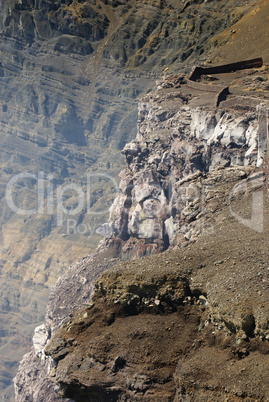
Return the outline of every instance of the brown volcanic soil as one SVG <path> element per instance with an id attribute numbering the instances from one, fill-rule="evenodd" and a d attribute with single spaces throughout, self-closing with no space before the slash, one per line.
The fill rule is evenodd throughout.
<path id="1" fill-rule="evenodd" d="M 264 63 L 268 65 L 269 63 L 269 2 L 266 0 L 260 0 L 262 1 L 255 2 L 249 11 L 236 23 L 219 34 L 214 36 L 211 41 L 212 45 L 216 48 L 210 55 L 209 60 L 213 63 L 226 63 L 234 61 L 259 57 L 263 57 Z"/>
<path id="2" fill-rule="evenodd" d="M 259 206 L 263 214 L 264 227 L 261 233 L 241 224 L 231 214 L 227 200 L 220 204 L 216 214 L 219 223 L 215 225 L 213 232 L 201 236 L 197 242 L 182 248 L 135 261 L 121 263 L 105 273 L 97 283 L 92 305 L 77 312 L 54 336 L 46 352 L 58 362 L 58 366 L 49 373 L 62 387 L 62 394 L 71 397 L 76 401 L 102 400 L 107 401 L 133 400 L 176 401 L 267 401 L 269 397 L 269 309 L 268 305 L 269 287 L 268 246 L 269 224 L 269 209 L 264 188 L 263 199 Z M 247 193 L 233 201 L 232 209 L 248 219 L 251 215 L 252 193 Z"/>

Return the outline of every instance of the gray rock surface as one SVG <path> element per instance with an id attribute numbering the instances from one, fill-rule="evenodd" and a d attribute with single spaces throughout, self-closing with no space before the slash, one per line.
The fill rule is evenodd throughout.
<path id="1" fill-rule="evenodd" d="M 47 308 L 46 323 L 36 328 L 33 338 L 33 346 L 31 351 L 24 356 L 20 364 L 20 369 L 15 378 L 15 394 L 16 400 L 23 400 L 38 401 L 43 400 L 56 401 L 60 400 L 58 393 L 60 388 L 51 381 L 48 376 L 55 366 L 53 360 L 45 357 L 44 350 L 54 331 L 62 325 L 68 318 L 72 316 L 72 312 L 77 309 L 82 305 L 90 305 L 94 287 L 95 280 L 100 276 L 102 272 L 118 262 L 117 253 L 114 249 L 107 250 L 105 245 L 100 245 L 98 250 L 94 253 L 86 257 L 80 262 L 73 265 L 69 269 L 52 287 L 50 297 Z"/>
<path id="2" fill-rule="evenodd" d="M 261 166 L 265 155 L 262 127 L 263 123 L 267 124 L 266 114 L 260 113 L 258 108 L 254 108 L 250 111 L 226 109 L 220 105 L 218 109 L 195 107 L 198 99 L 190 94 L 184 96 L 186 83 L 178 84 L 179 76 L 168 76 L 160 85 L 157 91 L 148 95 L 140 101 L 139 108 L 137 138 L 123 148 L 128 166 L 121 174 L 120 193 L 115 199 L 110 209 L 110 217 L 111 225 L 117 234 L 126 240 L 127 236 L 145 239 L 150 243 L 156 241 L 162 242 L 164 248 L 180 244 L 180 239 L 194 240 L 205 230 L 208 211 L 207 201 L 210 197 L 210 186 L 204 178 L 205 174 L 217 168 L 235 169 L 235 176 L 245 178 L 245 166 Z M 236 170 L 235 166 L 242 166 L 242 170 Z M 221 179 L 225 181 L 225 176 Z"/>

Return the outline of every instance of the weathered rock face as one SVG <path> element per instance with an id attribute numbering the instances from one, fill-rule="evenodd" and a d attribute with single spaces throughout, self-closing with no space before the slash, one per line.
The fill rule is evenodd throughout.
<path id="1" fill-rule="evenodd" d="M 45 325 L 36 329 L 33 349 L 23 360 L 15 380 L 16 399 L 37 401 L 45 397 L 54 402 L 60 397 L 66 400 L 82 401 L 89 400 L 132 400 L 177 401 L 188 398 L 193 401 L 208 398 L 220 401 L 230 398 L 267 398 L 269 390 L 259 386 L 260 378 L 267 379 L 268 371 L 266 364 L 269 332 L 267 303 L 268 293 L 267 247 L 268 211 L 267 205 L 263 207 L 265 174 L 258 166 L 263 157 L 266 161 L 264 142 L 264 127 L 268 130 L 264 107 L 257 110 L 251 104 L 247 111 L 239 107 L 236 111 L 220 105 L 217 109 L 201 108 L 199 96 L 186 87 L 184 76 L 169 76 L 159 83 L 158 91 L 149 95 L 140 102 L 137 138 L 124 148 L 128 168 L 121 173 L 120 193 L 110 209 L 110 222 L 103 228 L 109 235 L 96 252 L 68 270 L 52 289 Z M 259 355 L 257 375 L 242 375 L 242 383 L 238 385 L 239 373 L 250 371 Z M 169 247 L 167 252 L 131 262 L 117 262 L 160 252 Z M 105 270 L 113 266 L 96 282 L 93 300 L 93 281 Z M 226 107 L 234 99 L 232 94 L 225 102 Z M 257 104 L 265 100 L 257 95 Z M 221 367 L 215 376 L 216 366 Z"/>
<path id="2" fill-rule="evenodd" d="M 112 181 L 101 183 L 98 177 L 92 186 L 91 207 L 92 215 L 84 211 L 74 217 L 70 229 L 66 221 L 59 230 L 55 208 L 57 203 L 56 187 L 77 183 L 86 194 L 87 180 L 86 174 L 107 173 L 110 178 L 117 176 L 123 165 L 118 151 L 135 135 L 137 115 L 137 97 L 151 87 L 167 66 L 177 69 L 190 60 L 206 58 L 202 55 L 208 46 L 208 38 L 238 20 L 249 6 L 243 7 L 236 0 L 220 6 L 218 1 L 183 3 L 174 0 L 145 2 L 141 1 L 64 1 L 0 0 L 0 81 L 1 179 L 0 198 L 1 233 L 0 237 L 1 281 L 0 293 L 2 302 L 0 313 L 3 326 L 1 334 L 1 347 L 0 386 L 3 390 L 9 385 L 18 360 L 29 343 L 34 326 L 43 320 L 49 287 L 67 267 L 97 245 L 100 237 L 96 235 L 96 230 L 107 218 L 108 214 L 100 215 L 100 211 L 108 210 L 115 196 Z M 7 185 L 16 175 L 24 172 L 36 176 L 38 172 L 44 172 L 45 190 L 53 189 L 53 197 L 45 197 L 45 214 L 21 216 L 10 209 L 6 202 L 5 191 Z M 12 194 L 15 205 L 28 209 L 37 208 L 37 181 L 32 177 L 17 182 Z M 76 204 L 72 194 L 65 207 L 73 208 Z M 138 254 L 149 253 L 148 247 L 140 247 Z M 163 246 L 154 244 L 151 251 L 159 251 Z M 15 343 L 17 352 L 15 356 L 12 348 Z M 9 398 L 9 392 L 5 390 L 5 399 Z M 126 256 L 131 252 L 126 245 Z"/>
<path id="3" fill-rule="evenodd" d="M 104 270 L 106 270 L 118 262 L 118 256 L 116 247 L 108 249 L 102 244 L 96 252 L 84 258 L 80 262 L 73 265 L 56 283 L 52 288 L 52 291 L 47 308 L 46 323 L 36 328 L 33 340 L 33 349 L 27 354 L 26 354 L 20 364 L 20 371 L 16 377 L 15 389 L 16 393 L 16 399 L 21 400 L 29 400 L 38 401 L 44 399 L 51 401 L 58 400 L 58 395 L 59 387 L 52 382 L 47 377 L 48 373 L 55 365 L 52 359 L 47 359 L 44 354 L 44 349 L 53 332 L 66 320 L 69 315 L 72 316 L 72 312 L 81 306 L 90 303 L 94 288 L 94 283 Z"/>
<path id="4" fill-rule="evenodd" d="M 214 206 L 210 205 L 212 201 L 212 195 L 210 189 L 214 185 L 205 174 L 217 168 L 229 168 L 220 172 L 218 177 L 225 183 L 225 174 L 235 166 L 242 166 L 241 170 L 235 170 L 235 180 L 246 176 L 245 166 L 261 166 L 265 153 L 265 140 L 268 130 L 267 115 L 269 110 L 264 107 L 265 114 L 258 109 L 238 110 L 223 107 L 213 110 L 206 107 L 195 107 L 197 100 L 196 94 L 186 93 L 188 89 L 185 77 L 171 76 L 159 83 L 159 89 L 141 100 L 139 106 L 138 129 L 137 139 L 126 145 L 123 150 L 128 166 L 121 174 L 120 192 L 110 209 L 111 228 L 123 239 L 133 238 L 146 239 L 148 243 L 156 243 L 164 249 L 172 245 L 178 245 L 186 240 L 196 240 L 198 235 L 207 229 L 208 219 L 214 215 Z M 233 96 L 228 102 L 232 102 Z"/>

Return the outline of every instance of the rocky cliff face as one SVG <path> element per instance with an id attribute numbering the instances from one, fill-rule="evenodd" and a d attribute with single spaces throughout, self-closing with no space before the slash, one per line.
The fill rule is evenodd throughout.
<path id="1" fill-rule="evenodd" d="M 150 249 L 154 245 L 163 250 L 170 246 L 178 245 L 187 240 L 193 241 L 204 231 L 206 231 L 210 215 L 214 220 L 214 208 L 208 206 L 212 197 L 210 190 L 214 183 L 208 182 L 207 173 L 217 168 L 256 166 L 261 167 L 265 156 L 267 131 L 263 127 L 267 112 L 268 99 L 264 98 L 243 98 L 245 105 L 249 102 L 247 109 L 238 107 L 235 111 L 228 105 L 233 103 L 233 95 L 216 109 L 206 106 L 197 106 L 200 102 L 196 93 L 189 88 L 185 77 L 169 76 L 158 84 L 158 90 L 144 98 L 139 104 L 138 129 L 137 138 L 125 146 L 123 151 L 128 166 L 121 174 L 120 192 L 110 209 L 111 230 L 124 239 L 133 238 L 146 240 Z M 203 98 L 204 94 L 202 90 L 199 97 Z M 244 168 L 240 174 L 244 177 Z M 205 105 L 209 100 L 202 100 Z"/>
<path id="2" fill-rule="evenodd" d="M 260 400 L 268 398 L 267 378 L 268 374 L 268 283 L 267 255 L 268 209 L 265 184 L 267 173 L 266 137 L 268 132 L 268 102 L 266 93 L 257 92 L 254 99 L 241 93 L 231 93 L 217 108 L 212 106 L 212 89 L 206 94 L 189 85 L 184 75 L 168 75 L 157 83 L 157 91 L 149 94 L 140 101 L 136 139 L 125 146 L 123 153 L 126 158 L 127 168 L 121 172 L 120 192 L 110 209 L 110 219 L 103 229 L 108 235 L 96 252 L 70 268 L 52 289 L 45 324 L 35 330 L 33 350 L 24 357 L 15 380 L 16 400 L 40 401 L 43 397 L 53 402 L 59 399 L 78 401 L 93 400 L 110 401 L 139 400 L 170 401 L 210 399 L 220 401 L 231 399 L 238 400 L 250 398 Z M 242 80 L 245 76 L 266 77 L 269 70 L 263 68 L 245 72 L 230 80 Z M 150 257 L 135 259 L 149 254 L 159 254 Z M 103 271 L 109 269 L 105 273 L 93 284 Z M 240 98 L 235 110 L 233 105 Z M 253 373 L 254 360 L 257 370 Z"/>
<path id="3" fill-rule="evenodd" d="M 29 345 L 34 327 L 43 320 L 48 297 L 48 289 L 70 264 L 78 260 L 97 245 L 100 238 L 96 233 L 96 229 L 107 220 L 108 214 L 98 214 L 111 206 L 115 193 L 111 178 L 116 177 L 124 164 L 118 153 L 129 140 L 136 136 L 137 98 L 148 91 L 169 65 L 171 69 L 188 68 L 188 64 L 197 58 L 201 61 L 207 59 L 205 51 L 213 45 L 209 39 L 222 30 L 237 22 L 252 6 L 252 2 L 243 6 L 235 0 L 220 5 L 218 1 L 185 3 L 172 0 L 162 1 L 64 1 L 0 0 L 0 82 L 1 175 L 0 206 L 1 222 L 0 249 L 1 271 L 1 347 L 0 386 L 6 400 L 10 397 L 8 387 L 15 372 L 17 362 Z M 87 173 L 93 177 L 90 208 L 93 213 L 87 214 L 85 208 L 75 216 L 70 230 L 64 215 L 64 225 L 59 227 L 57 220 L 57 188 L 77 184 L 85 194 L 87 187 Z M 37 195 L 38 191 L 37 174 L 41 174 L 44 179 L 45 198 L 44 213 L 21 215 L 13 211 L 7 203 L 5 191 L 10 180 L 25 172 L 33 176 L 23 177 L 12 186 L 12 201 L 16 207 L 32 210 L 38 207 Z M 76 207 L 76 201 L 73 192 L 66 194 L 65 205 L 68 210 Z M 106 180 L 101 180 L 95 173 L 104 173 L 110 177 Z M 163 248 L 162 244 L 153 246 L 158 250 Z"/>

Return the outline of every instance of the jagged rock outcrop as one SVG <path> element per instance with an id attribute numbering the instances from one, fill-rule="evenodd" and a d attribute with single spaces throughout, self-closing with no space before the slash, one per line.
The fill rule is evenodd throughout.
<path id="1" fill-rule="evenodd" d="M 207 173 L 218 167 L 249 166 L 262 166 L 266 148 L 268 103 L 262 99 L 257 98 L 257 105 L 260 101 L 262 106 L 253 107 L 252 98 L 248 110 L 233 110 L 224 106 L 214 109 L 206 107 L 197 107 L 197 94 L 191 94 L 184 77 L 173 76 L 168 77 L 158 84 L 158 90 L 141 100 L 139 105 L 138 128 L 137 138 L 125 146 L 123 152 L 128 166 L 121 174 L 120 192 L 110 209 L 111 228 L 123 239 L 133 238 L 146 239 L 148 243 L 158 243 L 163 249 L 173 245 L 177 245 L 186 240 L 194 240 L 205 230 L 209 216 L 213 217 L 214 211 L 208 208 L 211 182 L 208 183 Z M 245 170 L 235 173 L 244 179 Z M 259 109 L 264 107 L 265 115 Z M 233 96 L 228 102 L 232 102 Z M 221 179 L 225 182 L 225 176 Z"/>
<path id="2" fill-rule="evenodd" d="M 59 399 L 76 401 L 95 400 L 132 400 L 179 401 L 185 398 L 195 401 L 208 398 L 220 401 L 227 399 L 267 398 L 269 392 L 266 381 L 268 370 L 266 364 L 269 334 L 267 301 L 268 297 L 268 271 L 266 261 L 268 222 L 268 206 L 262 203 L 266 195 L 266 151 L 264 147 L 264 129 L 267 136 L 266 99 L 257 93 L 256 104 L 264 104 L 256 109 L 246 96 L 247 109 L 228 107 L 234 96 L 230 95 L 223 106 L 217 108 L 201 107 L 201 95 L 190 91 L 183 76 L 168 76 L 158 84 L 159 88 L 140 102 L 137 138 L 123 149 L 128 167 L 121 173 L 120 192 L 110 210 L 110 221 L 103 230 L 109 235 L 95 253 L 70 269 L 53 287 L 48 308 L 46 324 L 38 328 L 34 337 L 34 349 L 23 360 L 15 380 L 16 401 L 37 401 L 45 396 L 54 402 Z M 108 269 L 97 282 L 92 300 L 93 280 Z M 257 373 L 249 375 L 258 356 Z M 134 260 L 134 258 L 156 253 L 150 257 Z M 168 252 L 155 255 L 168 247 Z M 119 259 L 134 261 L 119 263 Z M 266 383 L 262 389 L 259 381 Z"/>

